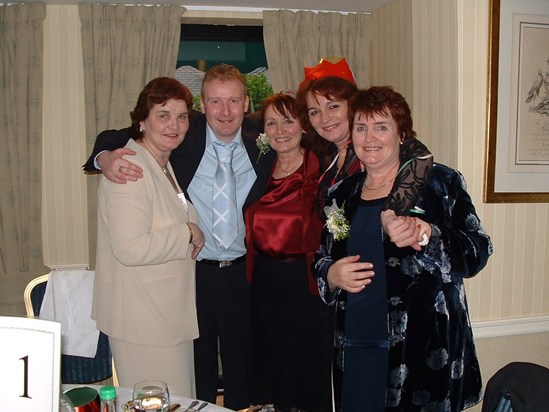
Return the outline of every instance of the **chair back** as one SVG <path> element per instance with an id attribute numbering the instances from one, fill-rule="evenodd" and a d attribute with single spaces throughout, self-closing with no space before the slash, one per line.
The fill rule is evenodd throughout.
<path id="1" fill-rule="evenodd" d="M 543 366 L 526 362 L 511 362 L 499 370 L 491 377 L 487 383 L 482 408 L 482 412 L 532 412 L 549 411 L 549 369 Z"/>
<path id="2" fill-rule="evenodd" d="M 60 382 L 61 332 L 61 324 L 58 322 L 20 317 L 8 317 L 0 316 L 0 339 L 2 346 L 0 353 L 0 365 L 2 365 L 2 372 L 0 376 L 0 383 L 3 393 L 2 410 L 29 412 L 42 411 L 59 411 Z"/>
<path id="3" fill-rule="evenodd" d="M 63 384 L 85 384 L 97 382 L 110 378 L 113 374 L 111 349 L 106 335 L 100 332 L 98 342 L 97 351 L 95 357 L 91 358 L 80 356 L 62 354 L 61 359 L 61 380 Z M 39 316 L 42 303 L 46 289 L 46 284 L 49 278 L 49 273 L 36 278 L 29 282 L 24 292 L 24 297 L 27 316 L 31 318 Z"/>

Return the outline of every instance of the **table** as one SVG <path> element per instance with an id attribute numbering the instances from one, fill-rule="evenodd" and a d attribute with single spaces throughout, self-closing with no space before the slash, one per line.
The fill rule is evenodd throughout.
<path id="1" fill-rule="evenodd" d="M 129 401 L 132 395 L 132 388 L 122 387 L 116 387 L 117 395 L 117 412 L 123 412 L 122 405 L 128 401 Z M 196 399 L 187 398 L 174 394 L 170 394 L 170 403 L 178 403 L 182 406 L 175 412 L 182 412 Z M 209 404 L 200 411 L 202 412 L 229 412 L 230 410 L 214 404 Z M 62 387 L 63 392 L 64 392 L 72 388 L 84 386 L 95 388 L 99 394 L 99 391 L 102 385 L 86 384 L 80 384 L 76 385 L 72 384 L 63 384 Z M 196 407 L 200 406 L 201 402 Z"/>

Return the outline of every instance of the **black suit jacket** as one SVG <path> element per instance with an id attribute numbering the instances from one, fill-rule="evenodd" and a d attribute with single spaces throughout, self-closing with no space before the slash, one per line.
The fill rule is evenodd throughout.
<path id="1" fill-rule="evenodd" d="M 206 119 L 203 113 L 192 113 L 190 120 L 190 127 L 183 141 L 171 154 L 170 161 L 179 184 L 184 191 L 186 196 L 190 201 L 187 190 L 204 154 L 206 142 Z M 259 150 L 256 144 L 256 139 L 263 130 L 261 119 L 258 112 L 245 116 L 241 129 L 242 138 L 249 157 L 256 173 L 257 178 L 248 195 L 244 207 L 258 199 L 263 194 L 270 175 L 275 157 L 275 153 L 272 149 L 257 162 Z M 94 165 L 94 157 L 103 150 L 113 150 L 123 147 L 132 136 L 132 129 L 126 128 L 118 130 L 105 130 L 98 135 L 91 155 L 84 166 L 84 170 L 88 172 L 96 172 Z"/>

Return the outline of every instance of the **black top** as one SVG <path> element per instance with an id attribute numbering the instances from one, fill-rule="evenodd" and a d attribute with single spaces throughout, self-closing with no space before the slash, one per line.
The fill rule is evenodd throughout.
<path id="1" fill-rule="evenodd" d="M 379 347 L 388 348 L 387 313 L 387 295 L 386 278 L 382 237 L 381 220 L 380 215 L 386 199 L 382 198 L 368 201 L 361 199 L 351 223 L 350 237 L 347 243 L 349 255 L 360 255 L 360 262 L 371 262 L 375 273 L 371 283 L 359 293 L 348 293 L 346 302 L 345 337 L 345 347 Z"/>

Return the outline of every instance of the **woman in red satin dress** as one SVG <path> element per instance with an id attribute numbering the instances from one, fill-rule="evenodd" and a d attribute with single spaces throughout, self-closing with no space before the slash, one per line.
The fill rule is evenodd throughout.
<path id="1" fill-rule="evenodd" d="M 308 149 L 299 120 L 295 98 L 285 94 L 272 95 L 264 104 L 263 113 L 265 131 L 272 149 L 278 154 L 265 194 L 245 211 L 246 229 L 248 278 L 251 283 L 251 306 L 254 347 L 252 385 L 252 404 L 274 404 L 277 411 L 305 410 L 309 412 L 331 410 L 330 375 L 325 363 L 331 356 L 323 342 L 325 338 L 325 320 L 329 310 L 319 298 L 317 285 L 311 274 L 311 263 L 319 244 L 320 234 L 323 224 L 315 208 L 319 174 L 319 164 L 317 156 Z"/>

